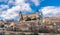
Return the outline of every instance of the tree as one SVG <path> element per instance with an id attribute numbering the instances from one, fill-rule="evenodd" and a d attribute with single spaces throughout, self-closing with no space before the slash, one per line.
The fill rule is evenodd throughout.
<path id="1" fill-rule="evenodd" d="M 4 24 L 1 24 L 0 27 L 3 28 L 4 26 Z"/>
<path id="2" fill-rule="evenodd" d="M 37 20 L 36 17 L 36 16 L 31 20 Z"/>
<path id="3" fill-rule="evenodd" d="M 31 21 L 31 18 L 27 16 L 26 22 L 27 21 Z"/>

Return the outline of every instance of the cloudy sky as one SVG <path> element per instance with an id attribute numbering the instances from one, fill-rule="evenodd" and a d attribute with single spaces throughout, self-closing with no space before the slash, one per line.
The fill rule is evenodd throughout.
<path id="1" fill-rule="evenodd" d="M 35 13 L 37 9 L 38 10 L 40 11 L 38 12 L 43 12 L 43 16 L 45 17 L 49 16 L 47 17 L 54 16 L 60 16 L 60 0 L 0 0 L 0 20 L 3 19 L 1 20 L 7 19 L 11 19 L 18 20 L 19 19 L 18 16 L 20 11 L 24 14 L 28 14 Z"/>

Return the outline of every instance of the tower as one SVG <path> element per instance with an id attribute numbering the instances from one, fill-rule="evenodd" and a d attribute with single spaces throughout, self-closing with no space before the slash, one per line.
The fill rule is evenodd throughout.
<path id="1" fill-rule="evenodd" d="M 41 19 L 41 16 L 42 14 L 39 12 L 39 10 L 36 11 L 36 13 L 38 17 L 37 18 L 39 20 Z M 41 14 L 41 15 L 40 14 Z"/>
<path id="2" fill-rule="evenodd" d="M 19 13 L 19 21 L 22 21 L 23 20 L 23 16 L 21 10 Z"/>
<path id="3" fill-rule="evenodd" d="M 40 20 L 43 19 L 43 15 L 42 12 L 39 12 Z"/>

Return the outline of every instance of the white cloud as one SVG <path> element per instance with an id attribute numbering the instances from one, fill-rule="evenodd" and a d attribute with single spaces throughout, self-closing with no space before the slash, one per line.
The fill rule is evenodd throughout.
<path id="1" fill-rule="evenodd" d="M 1 14 L 1 18 L 2 17 L 5 19 L 10 19 L 16 17 L 18 14 L 19 13 L 15 11 L 18 11 L 19 7 L 19 6 L 16 7 L 11 8 L 13 9 L 9 9 Z"/>
<path id="2" fill-rule="evenodd" d="M 43 13 L 44 16 L 46 17 L 47 16 L 51 16 L 49 17 L 54 16 L 60 16 L 60 7 L 51 6 L 47 6 L 45 7 L 44 7 L 41 9 Z"/>
<path id="3" fill-rule="evenodd" d="M 25 0 L 15 0 L 15 2 L 14 2 L 11 0 L 9 0 L 8 3 L 8 5 L 4 7 L 4 4 L 2 7 L 6 9 L 9 4 L 13 4 L 16 5 L 11 8 L 9 8 L 5 11 L 2 11 L 2 14 L 0 16 L 4 18 L 5 19 L 12 19 L 16 17 L 16 15 L 17 17 L 20 11 L 25 12 L 23 11 L 27 12 L 25 11 L 30 11 L 31 13 L 32 10 L 30 6 L 30 4 L 26 3 L 25 4 Z"/>
<path id="4" fill-rule="evenodd" d="M 41 2 L 45 0 L 31 0 L 36 6 L 40 5 Z"/>
<path id="5" fill-rule="evenodd" d="M 30 11 L 31 13 L 32 10 L 29 3 L 25 3 L 25 0 L 16 0 L 15 4 L 16 6 L 20 6 L 21 9 L 19 10 L 24 11 Z"/>
<path id="6" fill-rule="evenodd" d="M 0 14 L 1 16 L 2 12 L 10 8 L 9 7 L 8 5 L 0 5 Z"/>
<path id="7" fill-rule="evenodd" d="M 9 0 L 8 3 L 8 5 L 15 5 L 15 1 L 13 0 Z"/>
<path id="8" fill-rule="evenodd" d="M 29 7 L 31 6 L 27 3 L 25 4 L 23 4 L 19 7 L 21 7 L 21 11 L 30 11 L 31 12 L 33 10 Z"/>
<path id="9" fill-rule="evenodd" d="M 6 9 L 10 8 L 9 7 L 8 5 L 0 5 L 0 11 Z"/>
<path id="10" fill-rule="evenodd" d="M 25 0 L 15 0 L 16 2 L 15 3 L 16 5 L 20 5 L 25 3 Z"/>
<path id="11" fill-rule="evenodd" d="M 40 1 L 39 3 L 39 0 L 30 0 L 35 3 L 36 6 L 39 5 Z"/>
<path id="12" fill-rule="evenodd" d="M 3 13 L 0 15 L 0 16 L 4 18 L 4 19 L 8 19 L 15 18 L 17 15 L 18 17 L 18 14 L 21 10 L 24 14 L 24 12 L 29 12 L 27 11 L 32 12 L 32 10 L 29 3 L 26 3 L 27 0 L 14 0 L 16 1 L 12 0 L 0 0 L 0 2 L 5 2 L 8 4 L 6 5 L 2 5 L 2 8 L 0 8 L 1 10 L 0 11 Z M 39 5 L 41 1 L 44 1 L 42 0 L 31 0 L 37 7 Z M 15 5 L 11 8 L 9 8 L 10 3 L 11 5 Z M 5 11 L 1 11 L 2 10 L 4 9 L 8 9 Z M 29 1 L 30 0 L 28 0 L 28 1 Z M 7 2 L 7 1 L 8 1 L 9 2 Z"/>
<path id="13" fill-rule="evenodd" d="M 0 0 L 0 2 L 7 2 L 9 0 Z"/>

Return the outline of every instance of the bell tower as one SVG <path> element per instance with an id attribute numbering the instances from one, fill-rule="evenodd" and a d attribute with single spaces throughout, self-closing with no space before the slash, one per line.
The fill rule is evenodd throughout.
<path id="1" fill-rule="evenodd" d="M 38 9 L 36 12 L 37 16 L 37 18 L 39 21 L 40 17 Z"/>
<path id="2" fill-rule="evenodd" d="M 36 12 L 37 16 L 38 14 L 38 18 L 40 21 L 43 17 L 43 15 L 41 11 L 40 13 L 38 9 Z"/>
<path id="3" fill-rule="evenodd" d="M 19 22 L 23 20 L 23 16 L 21 10 L 19 13 Z"/>
<path id="4" fill-rule="evenodd" d="M 43 13 L 41 12 L 39 12 L 40 20 L 43 19 Z"/>

